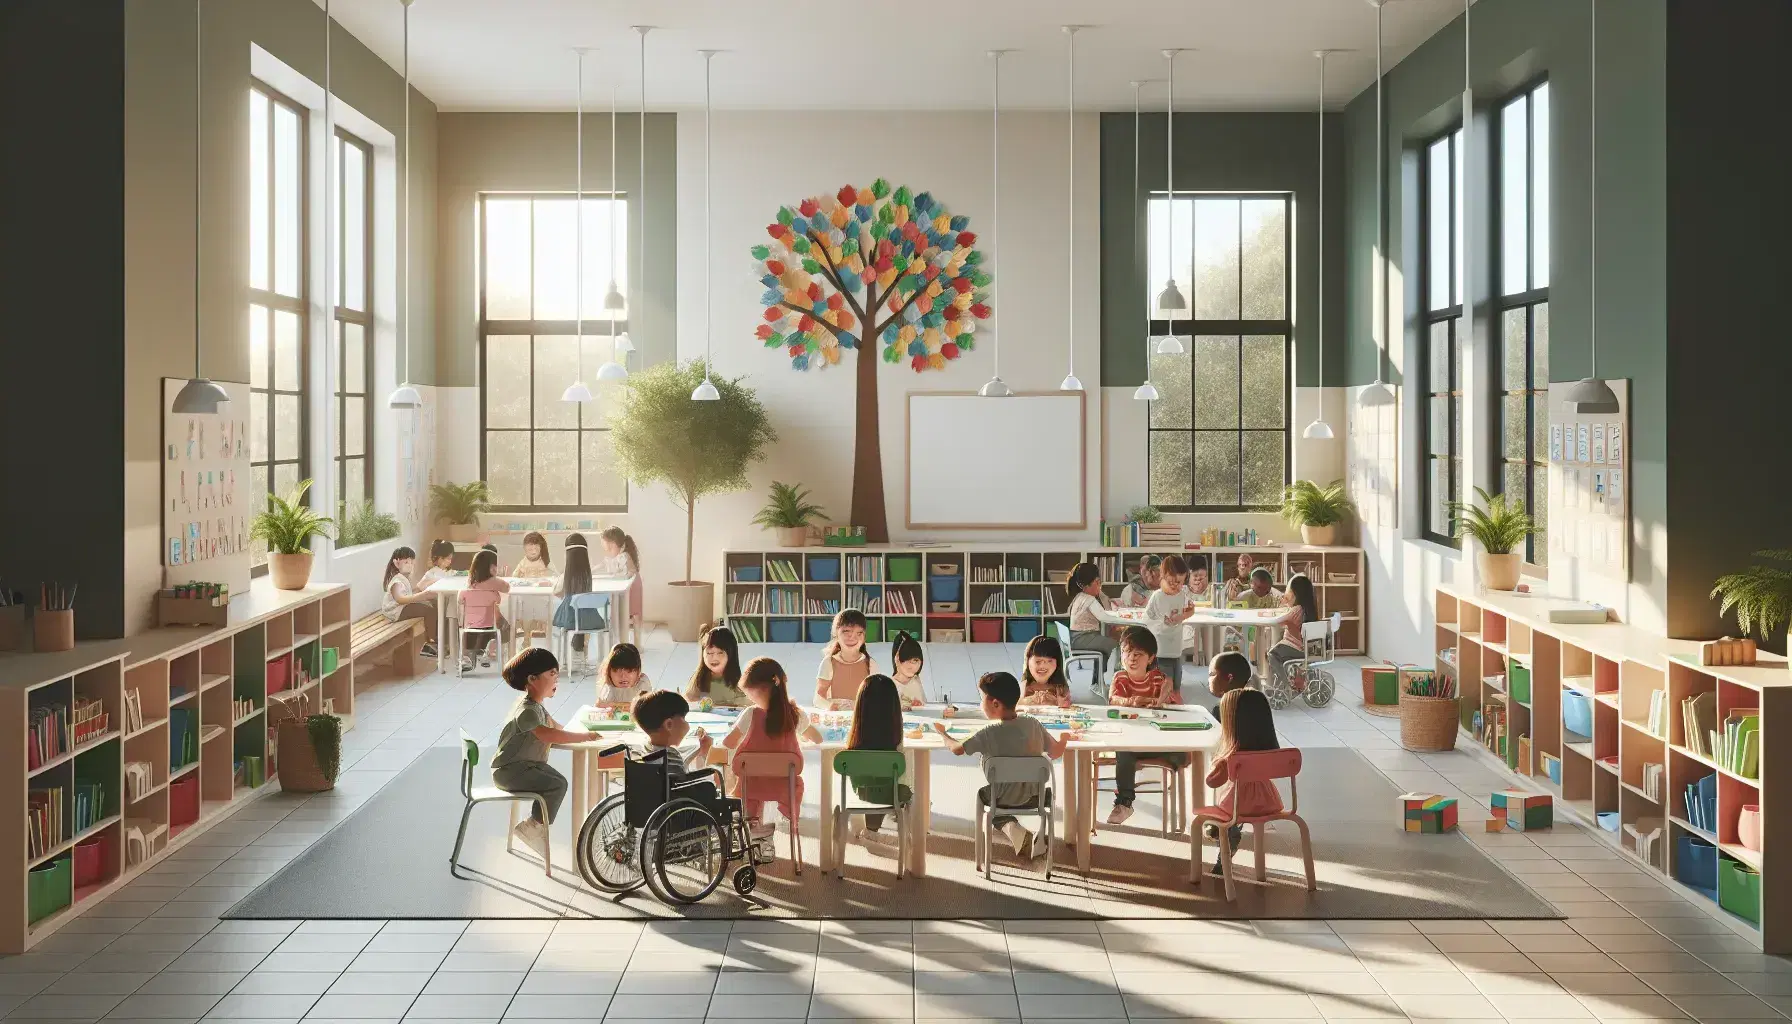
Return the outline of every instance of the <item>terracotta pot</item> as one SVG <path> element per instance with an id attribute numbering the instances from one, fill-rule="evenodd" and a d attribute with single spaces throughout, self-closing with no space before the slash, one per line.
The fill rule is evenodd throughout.
<path id="1" fill-rule="evenodd" d="M 1300 529 L 1304 543 L 1315 546 L 1328 546 L 1334 544 L 1336 531 L 1336 524 L 1322 526 L 1308 525 L 1303 524 Z"/>
<path id="2" fill-rule="evenodd" d="M 477 541 L 481 526 L 476 522 L 468 524 L 448 524 L 447 529 L 447 537 L 450 541 L 468 543 Z"/>
<path id="3" fill-rule="evenodd" d="M 1517 553 L 1492 554 L 1484 551 L 1477 553 L 1477 565 L 1482 585 L 1485 589 L 1499 591 L 1514 591 L 1519 583 L 1521 568 L 1521 556 Z"/>
<path id="4" fill-rule="evenodd" d="M 802 527 L 782 528 L 776 528 L 775 532 L 778 538 L 778 542 L 781 547 L 802 547 L 807 545 L 809 530 L 807 526 Z"/>
<path id="5" fill-rule="evenodd" d="M 285 590 L 303 590 L 308 582 L 314 556 L 310 551 L 296 554 L 285 554 L 269 553 L 269 574 L 276 589 Z"/>
<path id="6" fill-rule="evenodd" d="M 675 642 L 695 642 L 700 638 L 702 627 L 714 620 L 714 585 L 708 582 L 694 581 L 679 581 L 668 584 L 670 598 L 667 609 L 667 625 Z"/>

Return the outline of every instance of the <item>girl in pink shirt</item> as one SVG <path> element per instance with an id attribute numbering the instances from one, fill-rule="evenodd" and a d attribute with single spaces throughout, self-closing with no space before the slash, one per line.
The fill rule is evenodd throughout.
<path id="1" fill-rule="evenodd" d="M 465 618 L 462 624 L 463 630 L 488 630 L 496 626 L 502 635 L 509 634 L 510 624 L 499 611 L 500 597 L 511 589 L 507 581 L 496 573 L 497 557 L 494 551 L 482 550 L 475 556 L 471 566 L 467 590 L 462 600 Z M 495 655 L 496 641 L 494 637 L 482 653 L 481 663 L 488 667 Z M 471 657 L 463 652 L 461 661 L 463 670 L 471 669 Z M 462 643 L 464 650 L 465 638 L 463 633 Z"/>
<path id="2" fill-rule="evenodd" d="M 819 744 L 822 738 L 805 713 L 788 698 L 786 674 L 777 660 L 760 656 L 748 664 L 739 684 L 752 704 L 739 715 L 735 727 L 724 740 L 724 747 L 736 753 L 787 753 L 801 755 L 800 739 Z M 767 838 L 774 830 L 761 819 L 765 802 L 776 802 L 788 828 L 795 830 L 803 791 L 803 779 L 797 776 L 796 805 L 791 805 L 785 778 L 758 777 L 744 778 L 735 773 L 734 795 L 741 798 L 755 840 Z"/>
<path id="3" fill-rule="evenodd" d="M 1215 805 L 1229 817 L 1235 812 L 1243 818 L 1276 813 L 1284 808 L 1280 794 L 1273 781 L 1256 781 L 1240 784 L 1232 782 L 1229 767 L 1234 754 L 1280 749 L 1273 722 L 1273 712 L 1263 692 L 1253 689 L 1236 689 L 1226 693 L 1220 700 L 1218 711 L 1222 734 L 1205 781 L 1208 787 L 1217 789 Z M 1242 825 L 1227 829 L 1226 841 L 1235 852 L 1239 844 Z M 1217 859 L 1211 873 L 1220 874 L 1220 865 Z"/>

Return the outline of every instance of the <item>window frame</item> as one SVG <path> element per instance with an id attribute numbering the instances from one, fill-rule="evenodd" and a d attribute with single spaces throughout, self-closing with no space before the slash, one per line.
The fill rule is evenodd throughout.
<path id="1" fill-rule="evenodd" d="M 1219 191 L 1157 190 L 1147 194 L 1144 215 L 1147 265 L 1153 242 L 1150 233 L 1150 202 L 1166 201 L 1235 200 L 1240 202 L 1278 200 L 1283 203 L 1284 233 L 1284 319 L 1277 320 L 1156 319 L 1149 315 L 1157 311 L 1154 299 L 1147 315 L 1148 337 L 1157 338 L 1171 332 L 1184 343 L 1190 362 L 1190 426 L 1153 428 L 1148 411 L 1145 444 L 1148 500 L 1151 477 L 1153 436 L 1158 433 L 1185 434 L 1190 438 L 1190 497 L 1194 498 L 1196 435 L 1236 433 L 1239 462 L 1239 502 L 1228 504 L 1174 504 L 1151 502 L 1159 511 L 1177 513 L 1223 513 L 1276 511 L 1279 507 L 1281 488 L 1276 501 L 1251 505 L 1242 501 L 1246 436 L 1276 432 L 1271 428 L 1243 426 L 1244 391 L 1243 346 L 1247 337 L 1282 337 L 1284 421 L 1279 430 L 1283 438 L 1283 489 L 1293 481 L 1294 335 L 1292 314 L 1293 306 L 1295 193 L 1287 191 Z M 1204 428 L 1195 426 L 1194 340 L 1207 335 L 1235 339 L 1239 347 L 1238 399 L 1239 425 L 1233 428 Z M 1239 310 L 1242 317 L 1245 276 L 1243 270 L 1244 218 L 1240 216 L 1237 242 Z M 1192 248 L 1190 254 L 1191 280 L 1185 282 L 1190 311 L 1195 308 Z M 1166 229 L 1174 231 L 1174 206 L 1170 206 Z"/>
<path id="2" fill-rule="evenodd" d="M 346 184 L 347 147 L 354 146 L 362 155 L 362 243 L 363 309 L 356 310 L 340 303 L 347 291 L 346 247 L 340 249 L 334 270 L 338 278 L 334 292 L 338 301 L 332 312 L 331 358 L 337 361 L 333 413 L 336 423 L 334 462 L 337 502 L 346 506 L 348 463 L 359 460 L 362 465 L 363 499 L 374 500 L 375 445 L 374 440 L 375 419 L 372 395 L 375 369 L 374 316 L 374 233 L 375 227 L 374 150 L 372 145 L 337 126 L 336 136 L 340 146 L 336 149 L 333 172 L 339 187 Z M 342 360 L 345 324 L 358 324 L 362 331 L 362 392 L 346 391 L 346 368 Z M 349 420 L 346 399 L 358 396 L 362 401 L 362 451 L 358 456 L 343 454 Z M 344 245 L 348 220 L 345 192 L 339 192 L 335 236 L 338 246 Z"/>
<path id="3" fill-rule="evenodd" d="M 1422 539 L 1459 550 L 1462 541 L 1451 532 L 1440 533 L 1432 528 L 1432 514 L 1440 500 L 1433 487 L 1433 464 L 1441 460 L 1452 464 L 1445 476 L 1449 490 L 1443 501 L 1464 501 L 1459 488 L 1466 480 L 1463 452 L 1462 326 L 1465 310 L 1459 282 L 1462 271 L 1458 215 L 1459 189 L 1467 184 L 1458 178 L 1458 169 L 1467 174 L 1462 157 L 1463 125 L 1457 122 L 1419 141 L 1418 237 L 1419 249 L 1417 292 L 1420 308 L 1419 377 L 1424 389 L 1421 409 L 1418 416 L 1419 452 L 1424 464 L 1420 473 L 1421 500 L 1419 529 Z M 1431 166 L 1433 149 L 1446 144 L 1450 171 L 1448 202 L 1448 274 L 1452 302 L 1435 309 L 1430 307 L 1433 278 L 1432 197 L 1436 184 Z M 1446 325 L 1449 366 L 1442 391 L 1434 389 L 1432 335 L 1439 325 Z M 1433 451 L 1432 402 L 1444 397 L 1451 402 L 1451 414 L 1445 418 L 1449 436 L 1442 455 Z"/>
<path id="4" fill-rule="evenodd" d="M 1536 478 L 1539 469 L 1548 474 L 1548 444 L 1537 445 L 1536 422 L 1539 407 L 1547 414 L 1548 380 L 1537 381 L 1537 317 L 1539 309 L 1549 318 L 1550 286 L 1534 287 L 1537 272 L 1536 249 L 1536 94 L 1550 84 L 1547 76 L 1538 76 L 1501 98 L 1493 107 L 1491 156 L 1493 161 L 1492 222 L 1495 324 L 1499 344 L 1493 358 L 1494 372 L 1490 374 L 1489 388 L 1499 443 L 1490 447 L 1494 493 L 1506 494 L 1506 471 L 1509 465 L 1525 464 L 1525 509 L 1536 517 L 1540 500 L 1546 513 L 1548 494 L 1537 495 Z M 1525 104 L 1525 207 L 1523 211 L 1526 288 L 1506 294 L 1504 278 L 1506 209 L 1505 180 L 1505 111 L 1520 100 Z M 1507 315 L 1521 310 L 1524 314 L 1525 378 L 1530 388 L 1507 388 L 1504 365 Z M 1505 400 L 1526 395 L 1524 431 L 1526 458 L 1509 458 L 1505 449 Z M 1526 538 L 1523 560 L 1526 566 L 1543 572 L 1547 566 L 1547 537 L 1533 534 Z M 1547 367 L 1547 327 L 1544 358 Z"/>
<path id="5" fill-rule="evenodd" d="M 488 286 L 486 251 L 488 204 L 492 199 L 578 202 L 576 192 L 536 191 L 508 192 L 480 192 L 477 201 L 479 431 L 480 479 L 489 479 L 488 438 L 493 431 L 530 434 L 531 440 L 530 477 L 531 500 L 536 490 L 533 436 L 538 433 L 572 433 L 580 443 L 585 432 L 610 433 L 610 426 L 543 428 L 534 426 L 535 392 L 535 339 L 542 335 L 573 337 L 580 328 L 577 319 L 551 320 L 490 320 L 487 314 Z M 527 336 L 530 340 L 529 428 L 492 428 L 488 425 L 486 392 L 489 379 L 489 338 L 493 336 Z M 628 513 L 632 488 L 625 476 L 622 481 L 624 499 L 621 504 L 492 504 L 493 512 L 538 513 Z M 583 327 L 585 336 L 613 338 L 630 330 L 628 317 L 611 320 L 601 308 L 598 316 L 585 316 Z M 585 189 L 583 201 L 604 200 L 628 204 L 626 192 Z M 584 444 L 574 443 L 579 469 L 574 474 L 582 497 Z M 533 296 L 535 272 L 534 216 L 531 210 L 530 283 Z M 618 254 L 626 266 L 628 255 L 625 242 Z M 583 290 L 584 281 L 576 281 L 574 286 Z M 628 287 L 632 291 L 637 285 L 631 280 Z"/>

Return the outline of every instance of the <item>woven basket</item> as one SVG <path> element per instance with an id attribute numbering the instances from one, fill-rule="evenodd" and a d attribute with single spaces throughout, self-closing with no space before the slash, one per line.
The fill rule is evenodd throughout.
<path id="1" fill-rule="evenodd" d="M 334 779 L 324 773 L 308 731 L 309 701 L 305 694 L 286 699 L 270 698 L 268 712 L 270 726 L 275 730 L 274 736 L 277 774 L 282 790 L 286 792 L 313 793 L 328 791 L 334 789 Z"/>
<path id="2" fill-rule="evenodd" d="M 1459 724 L 1459 706 L 1457 698 L 1421 697 L 1402 692 L 1400 699 L 1401 743 L 1406 750 L 1427 752 L 1446 751 L 1455 748 Z"/>

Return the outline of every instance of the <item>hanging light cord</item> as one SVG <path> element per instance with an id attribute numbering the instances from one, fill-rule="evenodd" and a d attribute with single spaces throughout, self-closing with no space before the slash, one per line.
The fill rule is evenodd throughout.
<path id="1" fill-rule="evenodd" d="M 1174 74 L 1175 50 L 1165 50 L 1168 68 L 1166 119 L 1166 194 L 1165 269 L 1169 282 L 1174 282 L 1175 274 L 1172 238 L 1174 219 L 1174 180 L 1173 176 L 1174 132 Z M 1174 336 L 1175 309 L 1165 309 L 1167 335 Z"/>
<path id="2" fill-rule="evenodd" d="M 1590 0 L 1590 76 L 1589 179 L 1592 186 L 1589 204 L 1590 236 L 1589 300 L 1590 377 L 1598 380 L 1597 363 L 1597 284 L 1598 272 L 1597 249 L 1597 198 L 1598 194 L 1597 173 L 1597 88 L 1597 18 L 1598 0 Z"/>
<path id="3" fill-rule="evenodd" d="M 638 204 L 640 209 L 640 238 L 638 258 L 639 270 L 634 287 L 641 289 L 644 296 L 646 279 L 645 267 L 647 234 L 645 230 L 646 218 L 646 118 L 647 114 L 645 60 L 645 45 L 648 27 L 642 26 L 636 28 L 639 34 L 639 79 L 640 101 L 638 130 L 639 134 L 638 154 L 639 162 L 639 179 L 637 183 Z M 629 311 L 631 328 L 634 324 L 633 314 L 635 310 L 631 307 Z M 621 361 L 626 365 L 628 354 L 624 352 Z"/>
<path id="4" fill-rule="evenodd" d="M 404 368 L 401 384 L 408 384 L 409 311 L 410 301 L 409 281 L 411 274 L 409 217 L 410 213 L 409 200 L 411 169 L 409 59 L 409 13 L 411 0 L 401 0 L 403 7 L 403 98 L 404 166 L 401 203 L 403 214 L 402 262 L 404 268 L 403 279 L 400 283 L 402 330 L 401 358 Z"/>
<path id="5" fill-rule="evenodd" d="M 1133 206 L 1136 212 L 1139 196 L 1140 166 L 1140 94 L 1143 83 L 1135 80 L 1132 84 L 1134 99 L 1134 163 L 1133 186 Z M 1150 314 L 1152 309 L 1150 280 L 1146 273 L 1145 291 L 1146 347 L 1146 364 L 1147 372 L 1146 383 L 1150 384 L 1151 374 L 1151 357 Z M 1146 222 L 1148 235 L 1149 219 L 1147 215 Z"/>
<path id="6" fill-rule="evenodd" d="M 1069 241 L 1068 252 L 1069 260 L 1068 327 L 1067 337 L 1069 353 L 1068 363 L 1069 375 L 1074 379 L 1075 323 L 1076 296 L 1075 285 L 1076 251 L 1075 242 L 1075 202 L 1076 198 L 1075 183 L 1076 141 L 1074 104 L 1075 100 L 1075 75 L 1076 65 L 1075 39 L 1078 25 L 1067 28 L 1069 36 L 1069 84 L 1067 108 L 1069 127 L 1069 167 L 1068 171 L 1069 193 Z"/>
<path id="7" fill-rule="evenodd" d="M 1323 373 L 1325 322 L 1325 283 L 1323 270 L 1325 262 L 1325 146 L 1324 117 L 1327 51 L 1321 50 L 1318 54 L 1319 61 L 1318 144 L 1318 162 L 1319 174 L 1317 238 L 1321 271 L 1318 281 L 1318 364 L 1319 374 L 1318 387 L 1323 388 L 1325 383 Z"/>
<path id="8" fill-rule="evenodd" d="M 990 52 L 992 59 L 992 216 L 990 242 L 990 264 L 994 266 L 999 238 L 999 195 L 999 165 L 1000 143 L 999 136 L 1000 84 L 999 65 L 1004 51 L 996 50 Z M 1001 331 L 997 331 L 993 351 L 993 377 L 1000 379 L 999 361 Z"/>
<path id="9" fill-rule="evenodd" d="M 578 81 L 575 123 L 575 197 L 576 250 L 575 265 L 575 347 L 578 367 L 577 380 L 583 381 L 583 335 L 582 302 L 584 290 L 583 263 L 584 251 L 583 182 L 583 133 L 582 128 L 583 106 L 583 64 L 586 48 L 575 48 Z"/>
<path id="10" fill-rule="evenodd" d="M 705 129 L 704 134 L 705 174 L 704 203 L 706 238 L 713 236 L 713 225 L 711 209 L 712 175 L 711 165 L 713 112 L 712 107 L 711 73 L 714 51 L 705 53 Z M 704 261 L 705 273 L 705 383 L 710 380 L 712 356 L 711 329 L 712 260 L 707 247 Z"/>
<path id="11" fill-rule="evenodd" d="M 1475 346 L 1475 317 L 1470 295 L 1472 280 L 1470 269 L 1475 247 L 1469 244 L 1467 237 L 1469 226 L 1466 195 L 1461 198 L 1463 211 L 1461 266 L 1459 270 L 1462 281 L 1459 302 L 1462 308 L 1462 318 L 1467 348 L 1473 352 Z M 1473 166 L 1469 152 L 1473 136 L 1473 107 L 1472 103 L 1470 7 L 1473 0 L 1464 0 L 1464 83 L 1462 103 L 1462 166 Z M 1466 174 L 1459 187 L 1466 193 L 1467 183 Z"/>
<path id="12" fill-rule="evenodd" d="M 324 247 L 324 295 L 326 336 L 335 343 L 326 343 L 325 378 L 325 393 L 334 396 L 336 392 L 335 382 L 341 370 L 338 366 L 344 347 L 337 331 L 335 291 L 337 283 L 334 262 L 335 248 L 332 230 L 336 225 L 331 205 L 333 180 L 340 166 L 335 150 L 332 98 L 332 41 L 331 0 L 324 0 L 325 29 L 324 118 L 326 169 L 324 177 L 324 208 L 325 218 Z M 339 419 L 335 416 L 325 418 L 324 431 L 327 450 L 334 450 Z M 338 481 L 338 477 L 331 480 L 331 490 Z"/>
<path id="13" fill-rule="evenodd" d="M 1383 163 L 1385 155 L 1385 143 L 1383 124 L 1383 14 L 1386 0 L 1377 0 L 1376 45 L 1377 58 L 1376 109 L 1376 200 L 1378 263 L 1381 273 L 1375 296 L 1379 299 L 1379 311 L 1375 327 L 1378 341 L 1377 382 L 1381 382 L 1386 364 L 1388 261 L 1386 249 L 1386 229 L 1384 209 L 1384 195 L 1386 188 Z"/>
<path id="14" fill-rule="evenodd" d="M 201 363 L 201 280 L 202 274 L 201 257 L 201 192 L 202 158 L 201 137 L 203 117 L 202 108 L 203 51 L 202 46 L 202 12 L 203 0 L 195 0 L 195 100 L 194 161 L 195 165 L 194 184 L 194 317 L 195 379 L 203 379 Z"/>
<path id="15" fill-rule="evenodd" d="M 609 208 L 610 273 L 611 285 L 615 285 L 617 264 L 616 259 L 616 225 L 615 202 L 618 194 L 617 169 L 617 102 L 615 81 L 612 74 L 610 93 L 611 204 Z M 613 346 L 616 333 L 616 309 L 610 309 L 611 340 Z"/>

